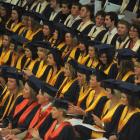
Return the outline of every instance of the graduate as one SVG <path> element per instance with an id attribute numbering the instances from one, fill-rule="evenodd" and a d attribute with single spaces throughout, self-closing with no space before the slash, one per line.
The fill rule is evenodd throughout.
<path id="1" fill-rule="evenodd" d="M 105 78 L 116 78 L 118 71 L 117 67 L 117 63 L 114 59 L 114 55 L 115 49 L 113 46 L 106 44 L 100 44 L 102 45 L 97 45 L 95 46 L 97 49 L 98 58 L 99 64 L 97 68 L 99 71 L 100 69 L 101 74 L 105 76 L 107 77 Z"/>
<path id="2" fill-rule="evenodd" d="M 24 27 L 24 26 L 21 22 L 22 12 L 23 12 L 21 8 L 17 6 L 14 6 L 12 9 L 11 16 L 8 21 L 7 21 L 5 25 L 6 29 L 7 29 L 13 32 L 18 34 L 19 30 L 20 29 Z"/>
<path id="3" fill-rule="evenodd" d="M 81 20 L 82 19 L 79 25 L 78 26 L 77 28 L 76 26 L 76 30 L 77 30 L 85 35 L 88 35 L 90 31 L 93 26 L 93 23 L 91 19 L 92 19 L 92 10 L 90 5 L 83 5 L 81 6 L 80 15 Z"/>
<path id="4" fill-rule="evenodd" d="M 48 83 L 58 89 L 59 89 L 60 86 L 64 80 L 65 76 L 64 78 L 64 72 L 62 68 L 61 69 L 63 61 L 61 57 L 62 55 L 60 51 L 54 48 L 50 48 L 49 51 L 47 60 L 47 64 L 51 66 L 53 71 L 52 74 L 52 75 L 49 81 L 48 82 Z"/>
<path id="5" fill-rule="evenodd" d="M 134 51 L 137 52 L 139 52 L 140 50 L 140 29 L 138 25 L 137 24 L 133 24 L 133 26 L 132 24 L 129 31 L 130 41 L 128 42 L 128 46 L 127 44 L 125 48 L 129 48 Z"/>
<path id="6" fill-rule="evenodd" d="M 33 42 L 29 43 L 26 45 L 25 46 L 24 52 L 26 52 L 22 54 L 18 59 L 17 63 L 16 64 L 16 68 L 20 70 L 22 70 L 27 69 L 30 64 L 37 59 L 37 49 L 34 45 Z"/>
<path id="7" fill-rule="evenodd" d="M 76 71 L 76 69 L 75 68 L 77 63 L 72 59 L 65 63 L 64 68 L 64 74 L 65 78 L 63 82 L 58 90 L 58 92 L 57 97 L 59 98 L 63 98 L 73 104 L 77 104 L 78 101 L 80 88 L 76 77 L 77 76 Z"/>
<path id="8" fill-rule="evenodd" d="M 78 46 L 73 49 L 70 54 L 70 58 L 75 59 L 78 63 L 82 64 L 86 64 L 85 63 L 88 59 L 89 58 L 88 51 L 88 44 L 89 38 L 88 37 L 83 35 L 79 35 L 78 38 L 79 43 Z"/>
<path id="9" fill-rule="evenodd" d="M 102 43 L 110 44 L 112 45 L 116 45 L 116 41 L 118 37 L 117 30 L 118 19 L 118 15 L 114 12 L 108 12 L 107 14 L 106 12 L 105 21 L 105 25 L 107 29 L 106 32 L 102 31 L 99 35 L 103 36 L 96 39 L 99 40 L 100 40 L 100 39 L 101 37 L 101 40 Z"/>
<path id="10" fill-rule="evenodd" d="M 97 36 L 101 34 L 100 33 L 106 30 L 104 26 L 105 16 L 105 12 L 103 11 L 99 11 L 96 13 L 95 20 L 95 24 L 92 28 L 88 35 L 91 39 L 92 40 L 97 40 L 95 39 L 99 37 Z"/>
<path id="11" fill-rule="evenodd" d="M 5 128 L 2 130 L 3 136 L 5 136 L 9 134 L 10 131 L 11 133 L 12 134 L 16 134 L 20 133 L 26 129 L 28 128 L 29 124 L 34 116 L 38 110 L 39 106 L 37 101 L 36 98 L 37 93 L 38 95 L 38 90 L 39 84 L 38 86 L 34 85 L 34 84 L 30 79 L 25 83 L 24 88 L 22 92 L 23 97 L 23 101 L 17 105 L 15 107 L 13 111 L 9 117 L 9 123 L 7 128 Z"/>
<path id="12" fill-rule="evenodd" d="M 134 65 L 133 58 L 137 57 L 136 56 L 136 53 L 129 49 L 123 48 L 125 49 L 120 49 L 118 53 L 118 68 L 119 66 L 118 71 L 118 73 L 116 79 L 119 80 L 128 82 L 133 83 L 134 83 L 135 78 L 134 71 Z"/>
<path id="13" fill-rule="evenodd" d="M 92 75 L 93 71 L 94 71 L 96 70 L 92 69 L 80 64 L 78 64 L 77 69 L 77 77 L 80 87 L 80 92 L 78 101 L 77 106 L 81 107 L 83 110 L 87 109 L 90 105 L 93 99 L 95 91 L 94 93 L 94 91 L 92 87 L 92 86 L 89 81 L 90 79 L 90 75 Z"/>
<path id="14" fill-rule="evenodd" d="M 45 135 L 44 140 L 50 140 L 48 139 L 57 140 L 75 140 L 75 134 L 74 130 L 72 126 L 67 120 L 66 113 L 67 115 L 68 106 L 68 102 L 65 101 L 60 99 L 57 99 L 53 102 L 52 107 L 53 105 L 52 112 L 52 118 L 55 119 L 55 120 L 48 131 L 47 131 Z"/>
<path id="15" fill-rule="evenodd" d="M 22 91 L 21 93 L 22 87 L 22 83 L 21 81 L 23 77 L 22 76 L 20 72 L 19 74 L 15 68 L 13 68 L 7 67 L 5 70 L 6 76 L 8 79 L 7 85 L 5 87 L 0 97 L 1 102 L 0 107 L 0 121 L 3 122 L 3 125 L 7 125 L 7 121 L 4 121 L 5 117 L 6 119 L 8 115 L 9 116 L 12 111 L 13 110 L 15 105 L 17 105 L 21 102 L 23 98 L 22 97 Z"/>
<path id="16" fill-rule="evenodd" d="M 78 24 L 78 22 L 82 21 L 79 19 L 81 19 L 79 15 L 80 11 L 80 7 L 81 7 L 80 3 L 77 1 L 76 3 L 76 1 L 72 3 L 71 9 L 71 13 L 66 19 L 64 23 L 64 25 L 66 25 L 68 27 L 76 28 L 73 26 L 78 26 L 76 25 L 75 24 L 75 23 Z"/>
<path id="17" fill-rule="evenodd" d="M 134 66 L 135 80 L 135 84 L 138 85 L 140 84 L 140 60 L 139 59 L 134 62 Z"/>
<path id="18" fill-rule="evenodd" d="M 131 40 L 130 39 L 128 35 L 129 27 L 129 23 L 128 22 L 124 20 L 120 20 L 118 23 L 117 29 L 118 33 L 118 37 L 116 41 L 116 46 L 115 44 L 116 48 L 117 49 L 126 48 L 127 47 L 127 43 Z"/>
<path id="19" fill-rule="evenodd" d="M 95 45 L 97 45 L 101 43 L 99 42 L 93 41 L 89 41 L 88 44 L 88 53 L 89 57 L 85 63 L 83 64 L 87 66 L 87 67 L 96 68 L 97 67 L 99 63 L 97 59 L 97 55 L 95 51 Z"/>
<path id="20" fill-rule="evenodd" d="M 140 127 L 139 122 L 140 118 L 139 105 L 139 94 L 140 90 L 139 86 L 134 85 L 134 84 L 122 82 L 120 82 L 120 88 L 123 93 L 125 93 L 121 95 L 128 100 L 125 102 L 124 100 L 124 102 L 126 105 L 125 109 L 123 111 L 119 121 L 117 130 L 115 134 L 109 137 L 109 140 L 123 140 L 125 139 L 132 140 L 130 139 L 139 140 L 140 136 L 139 132 L 138 131 Z"/>

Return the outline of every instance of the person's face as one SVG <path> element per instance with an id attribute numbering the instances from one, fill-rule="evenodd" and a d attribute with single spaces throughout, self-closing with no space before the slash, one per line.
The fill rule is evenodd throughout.
<path id="1" fill-rule="evenodd" d="M 32 56 L 32 55 L 31 51 L 27 48 L 25 48 L 25 54 L 27 58 L 31 58 Z"/>
<path id="2" fill-rule="evenodd" d="M 18 14 L 16 10 L 12 10 L 11 17 L 12 20 L 14 21 L 18 19 Z"/>
<path id="3" fill-rule="evenodd" d="M 82 83 L 86 81 L 86 76 L 85 75 L 78 72 L 77 73 L 77 79 L 80 85 L 82 85 Z"/>
<path id="4" fill-rule="evenodd" d="M 53 37 L 56 41 L 58 38 L 58 34 L 59 34 L 57 30 L 55 30 L 53 34 Z"/>
<path id="5" fill-rule="evenodd" d="M 37 53 L 38 57 L 42 60 L 46 58 L 46 52 L 45 54 L 46 50 L 46 49 L 39 47 L 36 49 L 38 50 Z"/>
<path id="6" fill-rule="evenodd" d="M 49 102 L 48 98 L 42 94 L 41 90 L 40 90 L 38 95 L 37 96 L 37 100 L 40 105 L 41 103 L 41 105 Z"/>
<path id="7" fill-rule="evenodd" d="M 100 16 L 98 16 L 95 18 L 96 26 L 99 27 L 103 25 L 104 25 L 104 17 L 103 17 L 99 15 Z"/>
<path id="8" fill-rule="evenodd" d="M 52 65 L 52 66 L 56 64 L 54 60 L 54 58 L 52 54 L 48 54 L 47 59 L 48 65 Z"/>
<path id="9" fill-rule="evenodd" d="M 89 83 L 91 88 L 95 88 L 98 84 L 96 77 L 97 76 L 91 76 L 90 79 Z"/>
<path id="10" fill-rule="evenodd" d="M 65 64 L 64 69 L 64 76 L 69 77 L 71 76 L 71 73 L 69 64 Z"/>
<path id="11" fill-rule="evenodd" d="M 10 44 L 10 37 L 9 39 L 8 35 L 4 35 L 2 40 L 2 44 L 4 47 L 8 47 Z"/>
<path id="12" fill-rule="evenodd" d="M 28 99 L 31 97 L 31 93 L 30 95 L 31 91 L 30 87 L 26 82 L 23 89 L 23 98 Z"/>
<path id="13" fill-rule="evenodd" d="M 139 38 L 138 31 L 136 28 L 132 27 L 131 27 L 129 31 L 129 35 L 131 39 L 138 38 Z"/>
<path id="14" fill-rule="evenodd" d="M 82 7 L 80 11 L 80 17 L 82 18 L 86 18 L 89 14 L 89 13 L 85 7 Z"/>
<path id="15" fill-rule="evenodd" d="M 28 27 L 32 27 L 32 21 L 31 17 L 28 17 Z"/>
<path id="16" fill-rule="evenodd" d="M 111 92 L 111 89 L 107 88 L 106 87 L 106 91 L 108 99 L 112 99 L 112 95 L 113 96 Z"/>
<path id="17" fill-rule="evenodd" d="M 79 15 L 79 13 L 80 11 L 78 6 L 74 5 L 72 5 L 71 12 L 72 15 L 75 16 Z"/>
<path id="18" fill-rule="evenodd" d="M 0 16 L 2 17 L 6 16 L 6 9 L 5 8 L 1 6 L 0 9 Z"/>
<path id="19" fill-rule="evenodd" d="M 23 16 L 22 19 L 22 24 L 26 26 L 28 26 L 28 18 L 29 20 L 28 16 Z"/>
<path id="20" fill-rule="evenodd" d="M 104 53 L 100 55 L 99 59 L 102 63 L 103 64 L 107 64 L 107 57 L 106 53 Z"/>
<path id="21" fill-rule="evenodd" d="M 121 101 L 124 105 L 128 105 L 128 100 L 126 94 L 122 93 L 121 96 Z"/>
<path id="22" fill-rule="evenodd" d="M 54 9 L 57 7 L 57 0 L 50 0 L 50 7 Z"/>
<path id="23" fill-rule="evenodd" d="M 62 4 L 61 10 L 62 12 L 62 14 L 67 14 L 71 11 L 70 10 L 67 4 Z"/>
<path id="24" fill-rule="evenodd" d="M 85 51 L 86 50 L 86 46 L 82 43 L 81 42 L 78 46 L 80 50 L 81 51 Z"/>
<path id="25" fill-rule="evenodd" d="M 72 37 L 70 33 L 66 33 L 65 36 L 65 42 L 67 45 L 71 45 L 72 43 Z"/>
<path id="26" fill-rule="evenodd" d="M 140 64 L 137 62 L 135 62 L 134 65 L 134 71 L 135 75 L 140 75 Z"/>
<path id="27" fill-rule="evenodd" d="M 44 25 L 43 28 L 43 32 L 44 36 L 48 36 L 50 34 L 50 30 L 48 25 Z"/>
<path id="28" fill-rule="evenodd" d="M 117 29 L 118 33 L 119 36 L 123 36 L 127 34 L 128 32 L 127 26 L 123 24 L 118 24 L 118 25 Z"/>
<path id="29" fill-rule="evenodd" d="M 17 88 L 17 84 L 16 79 L 10 78 L 8 78 L 8 81 L 7 86 L 10 91 L 15 90 Z"/>
<path id="30" fill-rule="evenodd" d="M 58 119 L 58 118 L 63 116 L 63 111 L 60 109 L 55 108 L 57 107 L 53 107 L 51 112 L 53 120 L 54 119 Z"/>
<path id="31" fill-rule="evenodd" d="M 107 28 L 111 27 L 113 23 L 110 18 L 110 16 L 106 16 L 105 19 L 105 24 Z"/>
<path id="32" fill-rule="evenodd" d="M 88 51 L 89 57 L 92 58 L 95 56 L 95 51 L 93 47 L 91 46 L 89 46 Z"/>

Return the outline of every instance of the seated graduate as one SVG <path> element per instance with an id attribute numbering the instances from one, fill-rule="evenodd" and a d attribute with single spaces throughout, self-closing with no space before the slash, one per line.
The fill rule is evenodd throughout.
<path id="1" fill-rule="evenodd" d="M 21 21 L 22 13 L 23 12 L 21 7 L 15 6 L 14 6 L 11 13 L 11 17 L 9 19 L 6 23 L 5 25 L 6 29 L 7 29 L 13 32 L 18 34 L 19 30 L 19 29 L 23 28 L 24 25 L 23 25 Z"/>
<path id="2" fill-rule="evenodd" d="M 27 69 L 30 64 L 37 59 L 37 49 L 34 45 L 33 42 L 29 42 L 31 43 L 26 44 L 24 49 L 24 53 L 21 55 L 19 57 L 16 64 L 16 68 L 19 70 L 22 70 Z"/>
<path id="3" fill-rule="evenodd" d="M 138 59 L 134 62 L 134 66 L 135 80 L 135 84 L 139 85 L 140 83 L 140 60 Z"/>
<path id="4" fill-rule="evenodd" d="M 11 5 L 3 2 L 0 2 L 0 26 L 2 27 L 3 25 L 3 28 L 10 17 L 12 8 Z"/>
<path id="5" fill-rule="evenodd" d="M 31 62 L 31 63 L 28 68 L 34 75 L 44 81 L 48 82 L 51 77 L 52 73 L 52 71 L 53 71 L 51 66 L 47 64 L 47 60 L 48 48 L 50 48 L 50 44 L 49 42 L 45 42 L 39 41 L 40 42 L 37 42 L 33 45 L 36 47 L 37 47 L 38 52 L 37 50 L 38 59 L 34 60 L 36 61 Z"/>
<path id="6" fill-rule="evenodd" d="M 76 60 L 78 63 L 83 64 L 87 61 L 89 57 L 88 52 L 88 44 L 89 38 L 88 37 L 83 35 L 79 35 L 78 37 L 78 41 L 79 43 L 77 47 L 74 47 L 74 48 L 71 52 L 69 57 Z"/>
<path id="7" fill-rule="evenodd" d="M 85 65 L 77 64 L 77 79 L 80 86 L 80 92 L 78 101 L 77 106 L 81 107 L 84 110 L 88 108 L 92 102 L 94 96 L 94 92 L 95 92 L 93 88 L 92 87 L 92 86 L 89 81 L 90 81 L 90 77 L 95 70 L 84 66 Z"/>
<path id="8" fill-rule="evenodd" d="M 77 103 L 79 97 L 79 93 L 80 89 L 77 78 L 76 70 L 75 68 L 77 63 L 73 60 L 69 60 L 69 61 L 65 63 L 64 70 L 64 74 L 65 78 L 63 82 L 58 90 L 58 92 L 57 97 L 62 98 L 63 98 L 68 101 L 74 104 L 78 104 Z"/>
<path id="9" fill-rule="evenodd" d="M 112 78 L 112 79 L 116 78 L 118 71 L 117 67 L 117 63 L 114 59 L 115 49 L 113 46 L 106 44 L 100 44 L 102 45 L 97 45 L 95 46 L 97 50 L 97 52 L 99 64 L 97 68 L 97 69 L 101 71 L 102 74 L 107 76 L 107 78 Z"/>
<path id="10" fill-rule="evenodd" d="M 138 25 L 136 24 L 132 24 L 129 31 L 130 41 L 129 41 L 127 46 L 126 44 L 126 48 L 128 48 L 136 52 L 139 52 L 140 50 L 140 29 Z"/>
<path id="11" fill-rule="evenodd" d="M 37 111 L 38 111 L 40 106 L 39 105 L 37 101 L 36 96 L 38 92 L 39 87 L 38 89 L 39 84 L 38 86 L 34 85 L 34 83 L 29 79 L 25 84 L 24 88 L 22 92 L 23 97 L 23 101 L 17 105 L 15 107 L 9 117 L 9 122 L 8 127 L 3 129 L 2 132 L 2 134 L 4 137 L 11 132 L 11 134 L 17 134 L 22 132 L 26 130 L 27 128 L 28 130 L 29 125 Z"/>
<path id="12" fill-rule="evenodd" d="M 52 118 L 56 119 L 55 120 L 48 131 L 46 133 L 44 139 L 46 140 L 50 139 L 55 140 L 75 140 L 75 135 L 74 130 L 70 123 L 68 121 L 67 123 L 67 118 L 66 116 L 68 108 L 68 102 L 60 99 L 57 99 L 53 102 L 52 107 L 53 105 L 52 112 Z"/>
<path id="13" fill-rule="evenodd" d="M 0 109 L 0 120 L 2 123 L 2 127 L 7 126 L 8 120 L 6 119 L 12 112 L 15 106 L 17 105 L 23 100 L 22 95 L 22 81 L 21 81 L 23 78 L 21 73 L 18 73 L 16 69 L 15 68 L 7 67 L 5 68 L 4 69 L 5 73 L 4 77 L 8 78 L 8 81 L 0 96 L 0 102 L 1 100 Z"/>
<path id="14" fill-rule="evenodd" d="M 59 88 L 64 80 L 65 76 L 64 78 L 64 72 L 62 67 L 63 61 L 61 57 L 62 56 L 60 51 L 58 49 L 54 48 L 50 48 L 49 51 L 47 59 L 47 64 L 51 66 L 52 67 L 52 71 L 53 71 L 51 76 L 49 80 L 48 79 L 48 83 L 58 89 L 59 89 Z"/>
<path id="15" fill-rule="evenodd" d="M 15 65 L 17 56 L 15 54 L 12 48 L 14 47 L 13 41 L 12 40 L 12 36 L 11 38 L 12 34 L 12 33 L 6 30 L 4 34 L 2 36 L 2 42 L 0 50 L 0 65 L 4 65 L 13 66 Z"/>
<path id="16" fill-rule="evenodd" d="M 97 55 L 95 51 L 95 45 L 101 44 L 99 42 L 93 41 L 88 41 L 88 53 L 89 57 L 85 63 L 83 64 L 87 66 L 87 67 L 96 68 L 97 67 L 99 63 L 97 59 Z"/>
<path id="17" fill-rule="evenodd" d="M 135 85 L 130 83 L 120 82 L 120 87 L 121 91 L 125 94 L 122 95 L 123 97 L 128 99 L 128 102 L 126 102 L 127 105 L 123 111 L 119 121 L 117 129 L 115 134 L 109 137 L 109 140 L 125 140 L 123 139 L 132 140 L 130 139 L 139 140 L 140 138 L 139 130 L 140 128 L 140 122 L 139 124 L 140 119 L 139 102 L 139 94 L 140 90 L 139 86 Z"/>
<path id="18" fill-rule="evenodd" d="M 126 49 L 120 49 L 118 52 L 118 57 L 117 55 L 118 59 L 118 68 L 119 66 L 118 71 L 118 73 L 116 79 L 119 80 L 127 82 L 134 83 L 135 78 L 134 71 L 134 67 L 133 58 L 136 57 L 136 53 L 129 49 L 125 48 Z"/>

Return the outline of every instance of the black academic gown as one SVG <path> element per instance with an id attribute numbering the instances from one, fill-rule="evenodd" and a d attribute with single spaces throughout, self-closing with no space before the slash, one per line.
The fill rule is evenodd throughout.
<path id="1" fill-rule="evenodd" d="M 120 132 L 118 135 L 118 140 L 140 140 L 140 131 L 139 133 L 140 127 L 140 113 L 137 113 L 133 115 L 129 120 L 122 130 Z"/>

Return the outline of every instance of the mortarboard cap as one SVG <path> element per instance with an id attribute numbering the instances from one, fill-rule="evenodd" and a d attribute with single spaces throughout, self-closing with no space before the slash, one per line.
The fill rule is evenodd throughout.
<path id="1" fill-rule="evenodd" d="M 88 46 L 95 47 L 97 45 L 101 45 L 101 42 L 92 40 L 89 40 L 88 42 Z"/>
<path id="2" fill-rule="evenodd" d="M 73 59 L 71 59 L 67 62 L 74 68 L 77 69 L 77 65 L 78 65 L 77 61 Z"/>
<path id="3" fill-rule="evenodd" d="M 55 99 L 52 105 L 57 108 L 64 109 L 64 110 L 68 110 L 69 105 L 67 101 L 65 100 L 59 99 Z"/>
<path id="4" fill-rule="evenodd" d="M 34 42 L 34 44 L 36 47 L 40 47 L 45 49 L 49 49 L 51 46 L 50 42 L 40 41 L 36 41 L 38 42 Z"/>
<path id="5" fill-rule="evenodd" d="M 87 47 L 88 47 L 88 43 L 90 39 L 89 37 L 82 34 L 80 34 L 79 33 L 78 38 L 79 43 L 83 44 Z"/>

